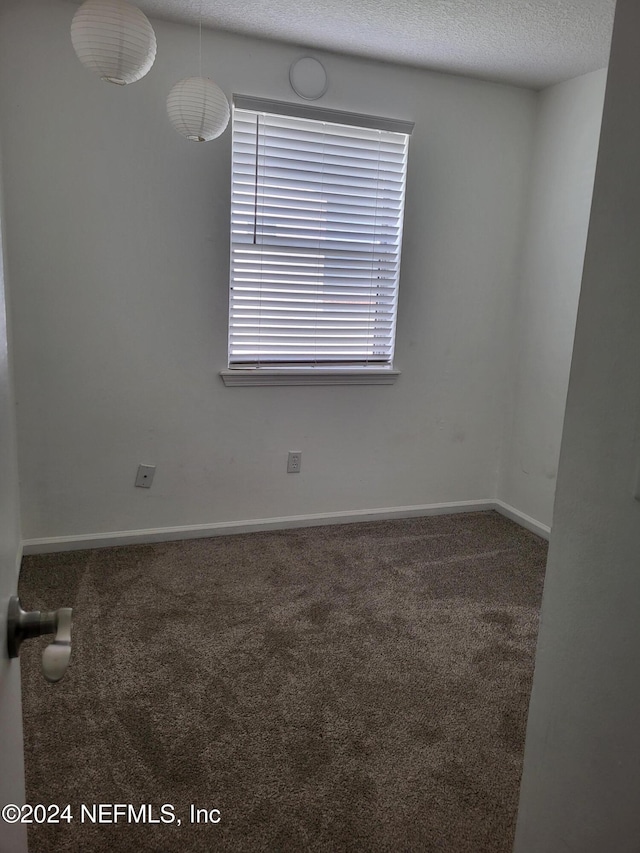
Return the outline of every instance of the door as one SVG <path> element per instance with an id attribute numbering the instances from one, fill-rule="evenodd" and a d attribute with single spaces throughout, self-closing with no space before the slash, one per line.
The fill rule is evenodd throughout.
<path id="1" fill-rule="evenodd" d="M 19 660 L 8 660 L 6 644 L 6 621 L 9 596 L 17 594 L 18 564 L 20 541 L 20 520 L 14 408 L 8 351 L 6 309 L 2 253 L 2 230 L 0 222 L 0 752 L 2 769 L 0 773 L 0 810 L 8 804 L 22 805 L 25 796 L 24 782 L 22 725 Z M 0 817 L 0 852 L 5 853 L 27 853 L 26 828 L 19 824 L 13 824 Z M 2 211 L 0 194 L 0 216 Z"/>
<path id="2" fill-rule="evenodd" d="M 559 468 L 553 528 L 551 538 L 525 750 L 525 758 L 515 850 L 519 853 L 558 853 L 565 850 L 583 853 L 636 853 L 640 848 L 640 329 L 640 5 L 637 0 L 618 0 L 612 45 Z"/>

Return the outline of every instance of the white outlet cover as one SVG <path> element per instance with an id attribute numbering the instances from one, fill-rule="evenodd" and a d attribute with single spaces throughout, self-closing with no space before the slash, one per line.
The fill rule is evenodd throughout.
<path id="1" fill-rule="evenodd" d="M 287 469 L 287 473 L 300 473 L 301 469 L 301 459 L 302 453 L 298 451 L 288 453 Z"/>
<path id="2" fill-rule="evenodd" d="M 135 483 L 135 487 L 146 488 L 150 488 L 152 484 L 156 468 L 156 466 L 152 465 L 140 464 L 138 468 Z"/>

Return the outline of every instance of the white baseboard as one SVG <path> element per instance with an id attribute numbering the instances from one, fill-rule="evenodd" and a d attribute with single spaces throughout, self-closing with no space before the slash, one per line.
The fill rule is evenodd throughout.
<path id="1" fill-rule="evenodd" d="M 60 537 L 28 539 L 23 542 L 24 555 L 157 542 L 283 529 L 404 518 L 478 511 L 495 509 L 495 501 L 488 499 L 446 503 L 337 512 L 213 523 L 198 525 L 134 530 Z"/>
<path id="2" fill-rule="evenodd" d="M 549 528 L 495 498 L 445 503 L 360 510 L 224 522 L 197 525 L 134 530 L 60 537 L 29 539 L 23 541 L 23 553 L 27 555 L 160 542 L 274 530 L 282 530 L 304 527 L 406 518 L 457 513 L 495 510 L 521 525 L 545 538 L 549 539 Z"/>
<path id="3" fill-rule="evenodd" d="M 543 524 L 533 518 L 500 500 L 494 500 L 494 509 L 506 517 L 538 535 L 549 541 L 551 529 L 548 525 Z"/>

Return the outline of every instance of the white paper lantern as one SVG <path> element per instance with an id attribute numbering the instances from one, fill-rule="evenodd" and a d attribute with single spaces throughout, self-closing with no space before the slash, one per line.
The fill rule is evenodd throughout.
<path id="1" fill-rule="evenodd" d="M 124 86 L 143 78 L 153 65 L 156 54 L 156 37 L 150 22 L 138 8 L 123 0 L 87 0 L 74 15 L 71 26 L 71 38 L 76 53 L 84 66 L 100 75 L 103 80 Z"/>
<path id="2" fill-rule="evenodd" d="M 167 101 L 167 111 L 170 121 L 176 129 L 189 140 L 201 142 L 213 140 L 223 133 L 228 124 L 230 116 L 229 104 L 223 91 L 210 79 L 202 77 L 191 77 L 179 81 L 170 91 Z"/>

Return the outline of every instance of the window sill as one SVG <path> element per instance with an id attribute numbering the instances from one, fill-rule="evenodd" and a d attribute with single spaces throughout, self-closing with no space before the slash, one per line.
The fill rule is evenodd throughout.
<path id="1" fill-rule="evenodd" d="M 220 371 L 220 375 L 225 385 L 232 387 L 242 386 L 313 385 L 394 385 L 401 371 L 387 368 L 264 368 L 228 369 Z"/>

